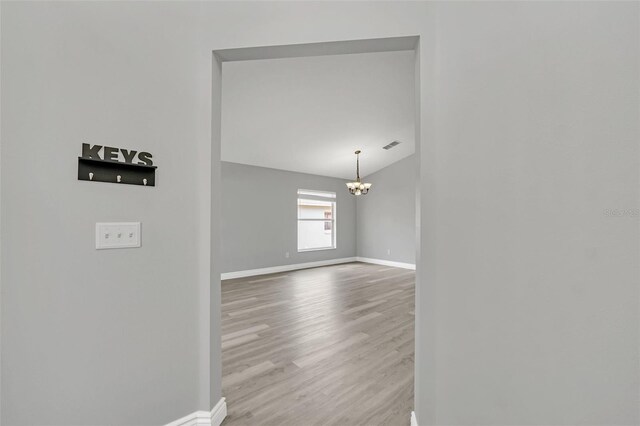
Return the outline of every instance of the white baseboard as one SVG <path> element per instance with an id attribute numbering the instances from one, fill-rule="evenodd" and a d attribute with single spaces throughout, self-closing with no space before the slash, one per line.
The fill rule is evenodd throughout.
<path id="1" fill-rule="evenodd" d="M 227 414 L 227 410 L 225 398 L 221 398 L 210 412 L 204 411 L 197 411 L 184 417 L 170 423 L 164 426 L 220 426 Z"/>
<path id="2" fill-rule="evenodd" d="M 220 426 L 224 420 L 227 415 L 227 410 L 226 401 L 224 397 L 222 397 L 210 412 L 210 422 L 211 426 Z"/>
<path id="3" fill-rule="evenodd" d="M 418 424 L 416 416 L 414 411 L 412 411 L 411 414 L 411 426 L 418 426 Z"/>
<path id="4" fill-rule="evenodd" d="M 377 264 L 381 265 L 394 267 L 415 270 L 417 265 L 413 264 L 386 260 L 361 257 L 360 257 L 356 257 L 357 261 L 367 263 Z"/>
<path id="5" fill-rule="evenodd" d="M 221 280 L 247 277 L 252 276 L 270 274 L 295 270 L 324 266 L 346 263 L 358 261 L 356 257 L 351 257 L 347 258 L 332 259 L 328 260 L 285 265 L 248 270 L 223 273 L 221 275 Z"/>

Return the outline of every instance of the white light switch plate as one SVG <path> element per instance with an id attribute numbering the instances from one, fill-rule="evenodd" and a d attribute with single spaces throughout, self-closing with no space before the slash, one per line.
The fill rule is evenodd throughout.
<path id="1" fill-rule="evenodd" d="M 141 231 L 140 222 L 116 222 L 114 223 L 96 223 L 96 249 L 128 248 L 141 246 Z"/>

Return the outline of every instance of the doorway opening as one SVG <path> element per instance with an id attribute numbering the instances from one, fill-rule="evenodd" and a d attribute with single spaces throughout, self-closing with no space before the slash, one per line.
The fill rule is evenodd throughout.
<path id="1" fill-rule="evenodd" d="M 219 338 L 222 362 L 222 394 L 227 400 L 228 416 L 225 425 L 256 424 L 407 424 L 413 406 L 416 240 L 416 211 L 419 133 L 415 124 L 417 37 L 392 38 L 220 50 L 214 52 L 214 86 L 213 119 L 213 161 L 219 163 L 220 176 L 213 176 L 212 220 L 218 222 L 222 246 L 213 251 L 212 273 L 222 278 L 219 302 L 220 322 Z M 354 182 L 357 167 L 372 185 L 369 194 L 356 195 L 344 184 Z M 361 151 L 356 166 L 354 151 Z"/>

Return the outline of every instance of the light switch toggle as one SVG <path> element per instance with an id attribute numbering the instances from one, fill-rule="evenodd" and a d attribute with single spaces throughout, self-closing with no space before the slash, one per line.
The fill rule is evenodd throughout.
<path id="1" fill-rule="evenodd" d="M 141 246 L 141 229 L 140 222 L 115 222 L 113 223 L 96 223 L 96 249 L 129 248 Z"/>

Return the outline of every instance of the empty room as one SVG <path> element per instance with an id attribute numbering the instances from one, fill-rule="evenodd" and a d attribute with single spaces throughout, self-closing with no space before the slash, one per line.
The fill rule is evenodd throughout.
<path id="1" fill-rule="evenodd" d="M 222 388 L 229 413 L 224 425 L 243 425 L 259 419 L 261 424 L 277 425 L 318 424 L 406 424 L 413 405 L 414 307 L 416 232 L 415 205 L 418 172 L 415 154 L 415 50 L 415 39 L 407 39 L 389 51 L 311 56 L 318 46 L 298 47 L 298 57 L 222 62 L 221 230 L 222 234 Z M 370 42 L 371 49 L 389 49 L 388 43 Z M 332 44 L 324 49 L 337 50 L 340 45 Z"/>
<path id="2" fill-rule="evenodd" d="M 194 1 L 1 1 L 0 6 L 0 426 L 640 426 L 640 1 Z"/>

